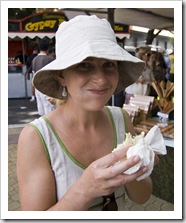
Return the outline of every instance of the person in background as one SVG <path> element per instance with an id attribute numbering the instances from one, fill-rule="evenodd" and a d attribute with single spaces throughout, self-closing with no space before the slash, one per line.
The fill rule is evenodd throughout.
<path id="1" fill-rule="evenodd" d="M 129 116 L 122 108 L 111 106 L 105 106 L 110 97 L 115 93 L 119 92 L 136 80 L 144 69 L 144 62 L 128 53 L 117 44 L 115 34 L 109 22 L 105 19 L 99 19 L 98 17 L 81 15 L 61 24 L 56 34 L 56 59 L 44 67 L 35 74 L 33 82 L 35 87 L 41 92 L 64 102 L 57 106 L 55 110 L 32 122 L 24 128 L 19 137 L 17 165 L 17 171 L 21 206 L 22 210 L 46 211 L 83 211 L 87 210 L 108 211 L 125 210 L 125 192 L 132 201 L 142 204 L 148 200 L 152 192 L 152 182 L 150 176 L 138 182 L 136 179 L 148 170 L 148 166 L 143 166 L 136 172 L 130 175 L 124 174 L 126 170 L 140 162 L 140 156 L 134 156 L 129 159 L 123 159 L 126 155 L 128 147 L 113 151 L 124 139 L 126 132 L 135 133 Z"/>
<path id="2" fill-rule="evenodd" d="M 165 62 L 163 54 L 161 52 L 153 51 L 152 52 L 150 58 L 150 64 L 154 77 L 156 81 L 161 82 L 162 80 L 165 81 L 166 79 L 165 74 L 166 76 L 167 67 L 166 62 Z"/>
<path id="3" fill-rule="evenodd" d="M 28 80 L 29 79 L 31 79 L 32 81 L 33 77 L 32 65 L 32 61 L 38 54 L 38 49 L 36 46 L 33 50 L 33 53 L 27 57 L 26 63 L 27 69 Z M 31 88 L 31 97 L 30 101 L 33 102 L 35 101 L 35 89 L 32 83 Z"/>
<path id="4" fill-rule="evenodd" d="M 136 57 L 138 57 L 139 49 L 139 47 L 136 47 L 135 54 Z"/>
<path id="5" fill-rule="evenodd" d="M 51 56 L 55 59 L 56 55 L 55 57 L 55 47 L 54 46 L 50 46 L 48 51 L 48 55 Z"/>
<path id="6" fill-rule="evenodd" d="M 170 55 L 169 53 L 170 65 L 171 63 L 170 67 L 169 80 L 172 82 L 174 82 L 174 49 L 173 47 L 173 51 Z"/>
<path id="7" fill-rule="evenodd" d="M 163 50 L 162 52 L 166 66 L 165 80 L 166 82 L 169 78 L 170 68 L 171 65 L 169 57 L 166 51 L 167 50 Z"/>
<path id="8" fill-rule="evenodd" d="M 36 72 L 46 65 L 52 62 L 55 59 L 51 56 L 46 54 L 48 54 L 49 44 L 50 46 L 48 39 L 46 38 L 44 38 L 40 40 L 38 45 L 39 49 L 39 54 L 33 59 L 32 64 L 32 68 L 33 74 L 34 76 Z M 45 94 L 42 93 L 36 89 L 35 88 L 35 93 L 37 104 L 38 114 L 41 116 L 45 114 L 46 114 L 54 109 L 55 109 L 55 107 L 53 103 L 53 99 L 47 96 L 47 93 Z"/>
<path id="9" fill-rule="evenodd" d="M 131 96 L 134 96 L 134 94 L 143 95 L 149 95 L 150 93 L 151 86 L 151 82 L 156 80 L 155 79 L 153 73 L 149 64 L 150 57 L 151 55 L 151 51 L 149 46 L 141 46 L 139 49 L 138 54 L 138 58 L 144 61 L 145 63 L 145 67 L 142 73 L 136 82 L 129 86 L 125 89 L 125 104 L 128 104 Z"/>
<path id="10" fill-rule="evenodd" d="M 26 62 L 27 56 L 22 54 L 24 53 L 20 50 L 18 51 L 17 52 L 15 58 L 15 62 L 18 63 L 25 64 Z"/>

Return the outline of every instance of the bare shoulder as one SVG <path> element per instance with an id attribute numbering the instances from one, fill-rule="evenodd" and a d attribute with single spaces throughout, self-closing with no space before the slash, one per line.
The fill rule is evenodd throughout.
<path id="1" fill-rule="evenodd" d="M 24 158 L 24 160 L 28 159 L 28 162 L 32 162 L 32 164 L 36 162 L 37 162 L 37 157 L 42 157 L 42 160 L 48 159 L 47 158 L 43 144 L 38 133 L 31 125 L 27 125 L 21 132 L 19 137 L 18 144 L 18 162 L 22 160 L 19 160 Z"/>
<path id="2" fill-rule="evenodd" d="M 26 125 L 22 130 L 19 137 L 19 141 L 21 139 L 25 139 L 23 138 L 29 136 L 30 138 L 30 135 L 36 135 L 36 132 L 34 128 L 30 125 Z"/>
<path id="3" fill-rule="evenodd" d="M 20 134 L 18 142 L 18 149 L 21 148 L 29 149 L 30 146 L 33 147 L 33 145 L 38 145 L 38 147 L 42 146 L 42 143 L 40 139 L 39 135 L 35 129 L 30 125 L 28 125 L 24 127 Z"/>

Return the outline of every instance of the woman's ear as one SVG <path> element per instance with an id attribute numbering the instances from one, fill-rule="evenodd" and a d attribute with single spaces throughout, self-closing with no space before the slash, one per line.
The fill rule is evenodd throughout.
<path id="1" fill-rule="evenodd" d="M 65 84 L 65 80 L 63 74 L 62 70 L 61 72 L 60 70 L 57 75 L 57 78 L 63 87 Z"/>

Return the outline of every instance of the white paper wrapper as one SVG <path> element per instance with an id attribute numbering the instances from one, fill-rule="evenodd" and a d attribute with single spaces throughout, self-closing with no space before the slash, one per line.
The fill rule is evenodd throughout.
<path id="1" fill-rule="evenodd" d="M 145 137 L 145 139 L 146 143 L 152 147 L 152 149 L 156 154 L 165 155 L 167 154 L 167 152 L 163 137 L 161 133 L 160 129 L 156 124 L 154 127 L 150 129 L 150 130 Z"/>
<path id="2" fill-rule="evenodd" d="M 126 139 L 122 144 L 118 145 L 117 149 L 127 146 L 131 146 L 128 150 L 126 155 L 128 160 L 129 157 L 136 155 L 140 156 L 141 160 L 140 162 L 123 173 L 128 174 L 132 174 L 136 172 L 143 166 L 148 166 L 148 171 L 141 176 L 136 179 L 139 181 L 143 179 L 144 179 L 150 175 L 153 169 L 155 153 L 159 154 L 164 155 L 167 153 L 163 137 L 158 126 L 155 125 L 154 127 L 150 129 L 150 130 L 144 138 L 144 133 L 140 133 L 142 134 L 132 137 L 130 133 L 126 135 Z"/>

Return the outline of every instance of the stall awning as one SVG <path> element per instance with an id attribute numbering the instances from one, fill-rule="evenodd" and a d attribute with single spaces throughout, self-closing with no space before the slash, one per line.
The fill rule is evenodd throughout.
<path id="1" fill-rule="evenodd" d="M 8 33 L 8 37 L 11 39 L 16 39 L 14 38 L 23 39 L 27 37 L 31 39 L 35 38 L 36 37 L 42 38 L 47 37 L 51 39 L 55 37 L 55 33 L 26 33 L 15 32 L 11 33 Z M 130 36 L 130 34 L 124 34 L 116 33 L 116 37 L 120 38 L 118 39 L 123 39 L 124 37 L 129 38 Z"/>
<path id="2" fill-rule="evenodd" d="M 119 39 L 123 39 L 125 37 L 129 39 L 130 38 L 130 34 L 121 34 L 117 33 L 115 34 L 117 38 L 118 37 Z"/>
<path id="3" fill-rule="evenodd" d="M 31 39 L 35 38 L 36 37 L 42 38 L 47 37 L 51 39 L 55 36 L 55 33 L 35 33 L 37 32 L 33 33 L 29 33 L 23 32 L 24 33 L 18 32 L 10 32 L 9 31 L 8 36 L 10 39 L 20 38 L 18 39 L 23 39 L 27 37 Z"/>

